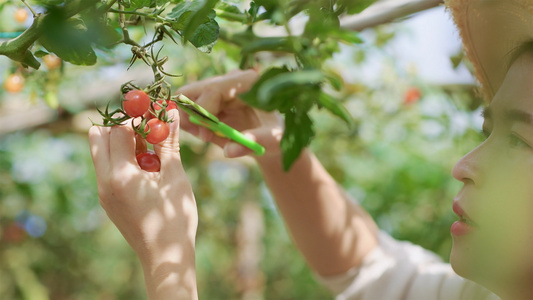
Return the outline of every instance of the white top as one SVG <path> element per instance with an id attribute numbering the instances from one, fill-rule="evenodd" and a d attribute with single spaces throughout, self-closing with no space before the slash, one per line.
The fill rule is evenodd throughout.
<path id="1" fill-rule="evenodd" d="M 496 300 L 501 299 L 483 287 L 456 274 L 449 264 L 445 263 L 435 254 L 421 247 L 408 242 L 397 241 L 384 232 L 379 232 L 379 246 L 367 255 L 360 268 L 354 268 L 341 275 L 324 277 L 317 276 L 320 281 L 335 294 L 337 300 L 461 300 Z"/>

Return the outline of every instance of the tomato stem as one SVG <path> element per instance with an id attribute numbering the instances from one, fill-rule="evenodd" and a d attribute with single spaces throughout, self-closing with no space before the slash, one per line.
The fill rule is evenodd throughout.
<path id="1" fill-rule="evenodd" d="M 25 0 L 21 0 L 25 6 L 29 9 L 35 19 L 36 15 L 37 17 L 37 14 L 31 6 L 31 5 L 28 4 Z"/>

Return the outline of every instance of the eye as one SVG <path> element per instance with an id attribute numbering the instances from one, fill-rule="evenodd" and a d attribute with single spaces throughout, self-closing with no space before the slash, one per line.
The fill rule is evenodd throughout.
<path id="1" fill-rule="evenodd" d="M 533 148 L 520 137 L 515 134 L 511 134 L 508 136 L 509 140 L 509 145 L 512 147 L 525 147 L 529 149 L 531 149 Z"/>
<path id="2" fill-rule="evenodd" d="M 485 139 L 489 138 L 489 137 L 491 133 L 490 131 L 484 128 L 480 131 L 480 133 Z"/>

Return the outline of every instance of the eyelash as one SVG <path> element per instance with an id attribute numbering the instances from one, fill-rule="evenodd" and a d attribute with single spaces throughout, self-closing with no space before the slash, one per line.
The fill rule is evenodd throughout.
<path id="1" fill-rule="evenodd" d="M 529 149 L 533 149 L 533 147 L 532 147 L 519 136 L 515 134 L 509 134 L 508 137 L 508 141 L 511 147 L 525 147 Z M 491 134 L 492 133 L 486 130 L 482 130 L 481 132 L 482 136 L 486 139 L 488 139 Z"/>
<path id="2" fill-rule="evenodd" d="M 512 147 L 525 147 L 531 149 L 531 146 L 520 138 L 520 137 L 514 134 L 511 134 L 507 137 L 509 138 L 509 142 Z"/>

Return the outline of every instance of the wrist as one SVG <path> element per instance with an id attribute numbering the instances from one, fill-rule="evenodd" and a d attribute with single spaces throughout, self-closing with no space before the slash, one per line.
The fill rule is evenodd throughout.
<path id="1" fill-rule="evenodd" d="M 186 243 L 174 243 L 158 249 L 153 248 L 150 252 L 146 252 L 141 255 L 138 255 L 143 269 L 146 286 L 146 290 L 149 299 L 196 299 L 197 295 L 196 289 L 195 252 L 194 239 Z"/>

